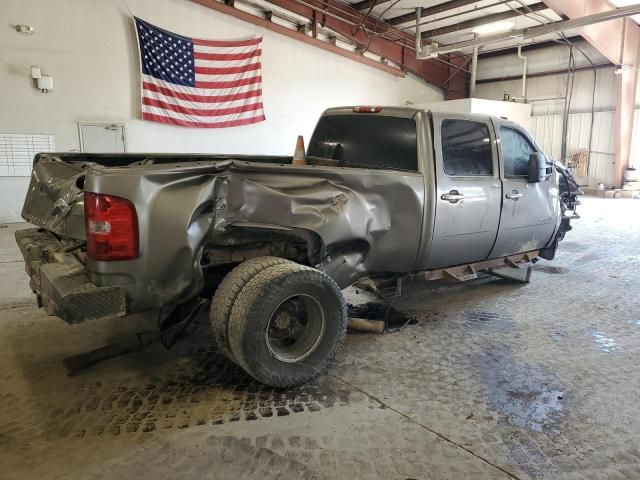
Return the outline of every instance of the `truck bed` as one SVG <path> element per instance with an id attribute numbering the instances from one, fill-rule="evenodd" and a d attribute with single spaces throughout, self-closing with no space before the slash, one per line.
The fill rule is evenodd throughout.
<path id="1" fill-rule="evenodd" d="M 84 201 L 85 191 L 128 199 L 135 206 L 139 236 L 139 257 L 132 260 L 107 262 L 88 259 L 84 265 L 88 279 L 97 287 L 117 286 L 126 292 L 127 313 L 145 311 L 179 303 L 202 291 L 206 271 L 220 264 L 232 264 L 259 254 L 283 255 L 325 271 L 343 288 L 371 272 L 406 272 L 417 270 L 419 245 L 429 238 L 423 234 L 425 208 L 425 187 L 422 173 L 356 168 L 341 168 L 323 165 L 292 166 L 290 157 L 257 156 L 133 155 L 44 154 L 37 157 L 23 212 L 23 218 L 47 232 L 60 243 L 59 249 L 73 248 L 76 259 L 84 261 L 83 246 L 75 247 L 85 240 Z"/>

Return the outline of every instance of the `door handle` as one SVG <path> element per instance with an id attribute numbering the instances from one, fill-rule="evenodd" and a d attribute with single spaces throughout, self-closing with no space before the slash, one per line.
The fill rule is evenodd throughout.
<path id="1" fill-rule="evenodd" d="M 512 192 L 506 194 L 506 198 L 509 199 L 514 200 L 518 200 L 518 199 L 523 197 L 523 194 L 520 193 L 516 190 L 512 190 Z"/>
<path id="2" fill-rule="evenodd" d="M 451 203 L 456 203 L 460 200 L 464 199 L 464 195 L 462 194 L 456 190 L 451 190 L 451 191 L 442 195 L 441 194 L 441 199 L 444 200 L 448 201 Z"/>

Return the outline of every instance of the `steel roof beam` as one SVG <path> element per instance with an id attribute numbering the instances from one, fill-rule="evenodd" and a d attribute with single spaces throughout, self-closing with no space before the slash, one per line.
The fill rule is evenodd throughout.
<path id="1" fill-rule="evenodd" d="M 479 79 L 475 80 L 477 84 L 482 84 L 498 82 L 515 81 L 522 81 L 522 74 L 517 75 L 512 75 L 508 76 Z M 566 68 L 563 69 L 555 70 L 531 73 L 527 73 L 527 79 L 561 75 L 566 76 L 567 72 Z M 589 71 L 616 67 L 610 63 L 604 63 L 604 64 L 600 64 L 577 67 L 573 69 L 574 72 Z"/>
<path id="2" fill-rule="evenodd" d="M 518 46 L 514 47 L 510 47 L 491 50 L 479 53 L 479 58 L 482 59 L 497 57 L 514 54 L 517 54 Z M 522 46 L 522 51 L 524 52 L 547 48 L 562 45 L 561 42 L 553 40 L 546 40 L 546 41 L 531 43 Z M 584 41 L 584 38 L 579 35 L 571 36 L 566 38 L 571 43 L 580 41 Z"/>

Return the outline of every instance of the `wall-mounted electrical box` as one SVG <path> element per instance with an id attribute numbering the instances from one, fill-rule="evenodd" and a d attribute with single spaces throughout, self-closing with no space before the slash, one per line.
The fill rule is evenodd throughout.
<path id="1" fill-rule="evenodd" d="M 51 76 L 45 75 L 40 76 L 42 77 L 37 78 L 37 85 L 40 90 L 44 93 L 47 93 L 53 90 L 53 80 Z"/>
<path id="2" fill-rule="evenodd" d="M 39 90 L 43 93 L 47 93 L 53 90 L 53 78 L 49 75 L 43 73 L 41 67 L 37 65 L 30 66 L 31 74 L 31 78 L 37 81 L 35 83 Z"/>

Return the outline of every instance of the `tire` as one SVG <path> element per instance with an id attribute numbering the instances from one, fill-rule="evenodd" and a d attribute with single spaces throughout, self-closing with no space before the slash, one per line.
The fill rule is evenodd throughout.
<path id="1" fill-rule="evenodd" d="M 232 307 L 238 295 L 242 289 L 255 275 L 272 266 L 281 264 L 294 263 L 286 259 L 277 257 L 264 256 L 251 259 L 244 262 L 239 265 L 226 275 L 218 287 L 213 297 L 210 309 L 209 318 L 215 343 L 218 350 L 230 359 L 234 360 L 229 343 L 228 331 L 229 319 Z"/>
<path id="2" fill-rule="evenodd" d="M 298 386 L 325 372 L 334 359 L 337 351 L 344 342 L 347 324 L 347 308 L 340 288 L 328 275 L 309 267 L 290 263 L 270 267 L 257 274 L 239 293 L 232 308 L 229 324 L 229 339 L 233 356 L 238 364 L 255 379 L 272 387 L 283 388 Z"/>

